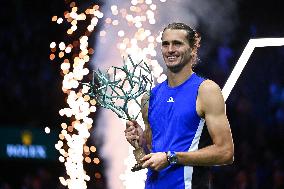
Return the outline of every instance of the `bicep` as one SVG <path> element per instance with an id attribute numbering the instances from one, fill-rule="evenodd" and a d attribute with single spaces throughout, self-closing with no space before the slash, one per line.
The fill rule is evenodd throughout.
<path id="1" fill-rule="evenodd" d="M 231 132 L 228 119 L 227 118 L 225 111 L 225 105 L 223 97 L 220 89 L 218 85 L 211 81 L 205 81 L 204 85 L 200 90 L 200 99 L 202 105 L 201 105 L 205 120 L 207 125 L 208 131 L 215 145 L 223 145 L 230 144 L 232 140 L 231 136 Z"/>
<path id="2" fill-rule="evenodd" d="M 207 116 L 206 114 L 205 120 L 207 125 L 208 131 L 211 137 L 214 144 L 217 145 L 222 146 L 230 143 L 231 139 L 231 133 L 228 120 L 226 116 L 227 115 L 212 115 L 208 114 Z"/>

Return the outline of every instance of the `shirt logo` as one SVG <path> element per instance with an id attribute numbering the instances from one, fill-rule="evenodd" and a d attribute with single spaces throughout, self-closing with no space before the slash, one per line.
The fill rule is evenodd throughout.
<path id="1" fill-rule="evenodd" d="M 173 97 L 170 97 L 167 102 L 174 102 L 174 101 Z"/>

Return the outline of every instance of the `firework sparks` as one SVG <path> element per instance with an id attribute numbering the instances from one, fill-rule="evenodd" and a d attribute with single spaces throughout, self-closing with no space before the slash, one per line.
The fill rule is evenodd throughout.
<path id="1" fill-rule="evenodd" d="M 144 59 L 152 68 L 154 77 L 156 77 L 158 82 L 161 82 L 167 78 L 162 74 L 163 69 L 155 58 L 157 54 L 156 48 L 161 36 L 152 34 L 149 26 L 156 24 L 156 17 L 155 12 L 158 8 L 158 4 L 166 1 L 157 2 L 155 5 L 152 0 L 132 0 L 131 3 L 125 6 L 112 5 L 107 9 L 112 14 L 105 18 L 98 5 L 94 5 L 81 12 L 79 10 L 75 2 L 70 3 L 70 7 L 71 11 L 64 11 L 64 17 L 53 16 L 51 20 L 59 24 L 67 24 L 70 26 L 66 31 L 67 35 L 74 38 L 74 34 L 83 30 L 87 31 L 77 39 L 66 42 L 62 41 L 50 43 L 50 60 L 54 60 L 57 56 L 62 62 L 60 66 L 63 77 L 62 86 L 62 90 L 67 96 L 67 101 L 68 107 L 62 109 L 58 112 L 61 116 L 65 116 L 73 120 L 70 124 L 66 123 L 61 124 L 62 130 L 59 136 L 59 140 L 55 147 L 60 153 L 59 161 L 65 165 L 68 178 L 60 177 L 59 179 L 62 184 L 70 189 L 77 188 L 87 188 L 86 181 L 90 181 L 90 177 L 83 168 L 83 162 L 98 164 L 100 163 L 100 159 L 96 157 L 92 159 L 88 156 L 92 153 L 96 152 L 96 146 L 87 147 L 86 142 L 90 135 L 90 130 L 94 121 L 89 117 L 91 113 L 96 111 L 96 100 L 90 100 L 88 94 L 89 89 L 86 85 L 80 88 L 80 82 L 85 76 L 89 74 L 89 69 L 85 66 L 90 60 L 91 55 L 95 52 L 93 49 L 88 47 L 89 43 L 88 33 L 92 33 L 100 20 L 104 18 L 105 27 L 102 31 L 97 31 L 102 43 L 109 43 L 105 40 L 110 36 L 115 36 L 118 40 L 114 46 L 119 53 L 120 57 L 125 57 L 129 54 L 135 54 L 134 61 Z M 129 172 L 135 160 L 132 154 L 132 149 L 130 148 L 129 156 L 125 161 L 127 168 L 125 172 L 120 176 L 126 189 L 137 185 L 143 187 L 145 178 L 145 170 L 134 174 Z M 89 22 L 85 28 L 79 28 L 79 22 Z M 101 174 L 97 171 L 94 175 L 96 179 L 101 179 Z M 115 28 L 115 35 L 109 32 L 109 28 Z"/>
<path id="2" fill-rule="evenodd" d="M 161 32 L 153 32 L 151 28 L 157 23 L 157 11 L 160 5 L 162 7 L 163 2 L 148 0 L 132 0 L 132 1 L 116 4 L 111 4 L 105 7 L 104 14 L 104 26 L 98 35 L 100 36 L 99 43 L 96 48 L 97 50 L 97 56 L 92 60 L 100 69 L 104 69 L 110 66 L 120 66 L 116 64 L 124 57 L 131 55 L 136 62 L 142 59 L 151 67 L 153 76 L 157 78 L 157 82 L 162 82 L 166 79 L 166 75 L 163 73 L 163 69 L 157 61 L 157 50 L 158 45 L 161 41 Z M 131 172 L 132 165 L 135 163 L 135 159 L 132 153 L 133 149 L 129 144 L 121 144 L 121 148 L 129 148 L 126 154 L 121 150 L 112 149 L 110 153 L 105 154 L 105 157 L 111 164 L 107 174 L 108 178 L 108 188 L 124 188 L 128 189 L 135 188 L 144 188 L 144 184 L 146 177 L 146 169 L 135 173 Z M 122 133 L 123 126 L 119 126 L 126 123 L 118 123 L 112 120 L 112 123 L 109 123 L 110 119 L 104 120 L 102 124 L 109 125 L 115 125 L 116 131 L 112 126 L 111 133 Z M 106 141 L 107 145 L 111 143 L 114 136 L 109 136 L 108 134 Z M 140 115 L 137 120 L 143 127 L 142 117 Z M 128 107 L 137 113 L 137 107 Z M 111 53 L 111 57 L 105 56 L 105 52 Z M 95 62 L 104 62 L 104 65 L 99 65 Z M 104 127 L 104 133 L 110 133 L 106 128 Z M 112 62 L 112 64 L 108 66 L 107 62 Z M 122 141 L 124 136 L 120 136 Z M 114 147 L 111 144 L 109 148 Z M 123 163 L 124 162 L 124 166 L 122 169 Z M 106 146 L 103 148 L 106 150 Z"/>
<path id="3" fill-rule="evenodd" d="M 84 94 L 88 93 L 88 88 L 84 87 L 78 90 L 79 82 L 90 72 L 86 66 L 90 59 L 90 55 L 93 54 L 93 49 L 88 47 L 88 35 L 82 35 L 76 40 L 71 40 L 69 45 L 62 41 L 57 43 L 52 41 L 50 44 L 51 52 L 50 57 L 51 61 L 55 59 L 55 52 L 59 50 L 58 57 L 60 59 L 64 59 L 60 67 L 64 76 L 62 84 L 62 91 L 67 94 L 67 103 L 69 107 L 61 109 L 58 113 L 62 116 L 65 116 L 74 120 L 70 124 L 64 123 L 61 124 L 62 130 L 59 136 L 59 140 L 55 146 L 55 147 L 60 153 L 59 161 L 65 165 L 68 178 L 60 177 L 59 179 L 62 185 L 66 186 L 70 189 L 83 189 L 87 188 L 86 181 L 90 181 L 90 177 L 83 168 L 83 162 L 90 163 L 99 164 L 100 160 L 97 157 L 92 160 L 89 156 L 91 152 L 96 152 L 96 147 L 93 146 L 89 147 L 85 144 L 90 135 L 90 130 L 94 121 L 89 117 L 91 113 L 96 111 L 95 102 L 94 100 L 90 101 L 90 97 Z M 97 5 L 90 7 L 81 13 L 78 12 L 78 8 L 74 2 L 70 3 L 71 12 L 66 11 L 63 18 L 55 16 L 52 17 L 52 21 L 61 24 L 65 22 L 70 24 L 70 28 L 67 29 L 66 33 L 70 36 L 79 29 L 78 28 L 77 23 L 90 20 L 90 22 L 87 28 L 79 28 L 81 30 L 92 32 L 98 22 L 98 19 L 103 17 L 103 13 L 99 11 L 99 6 Z M 101 179 L 101 174 L 97 172 L 94 178 Z M 74 55 L 72 59 L 64 58 L 69 54 Z M 79 51 L 79 55 L 74 53 Z"/>

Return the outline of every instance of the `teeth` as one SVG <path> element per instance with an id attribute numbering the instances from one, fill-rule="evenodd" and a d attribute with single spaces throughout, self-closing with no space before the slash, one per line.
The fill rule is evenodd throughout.
<path id="1" fill-rule="evenodd" d="M 177 57 L 173 56 L 168 57 L 169 60 L 173 60 Z"/>

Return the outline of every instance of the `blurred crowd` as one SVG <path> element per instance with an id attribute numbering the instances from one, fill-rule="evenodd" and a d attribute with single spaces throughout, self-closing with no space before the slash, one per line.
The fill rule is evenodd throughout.
<path id="1" fill-rule="evenodd" d="M 9 178 L 5 178 L 5 180 L 4 181 L 1 177 L 0 184 L 0 189 L 11 189 L 15 188 L 24 189 L 47 189 L 56 188 L 58 189 L 62 188 L 58 181 L 58 178 L 54 175 L 53 175 L 51 171 L 46 169 L 47 168 L 39 167 L 33 172 L 29 171 L 31 170 L 26 170 L 26 172 L 20 171 L 23 175 L 19 175 L 16 173 L 12 176 Z"/>
<path id="2" fill-rule="evenodd" d="M 235 147 L 235 159 L 233 164 L 228 166 L 212 167 L 212 189 L 217 189 L 221 188 L 228 189 L 284 189 L 284 80 L 283 76 L 284 66 L 284 47 L 271 47 L 269 48 L 255 49 L 235 86 L 232 91 L 226 103 L 227 113 L 230 121 Z M 236 48 L 238 43 L 231 39 L 230 43 L 217 47 L 216 57 L 208 59 L 216 63 L 214 67 L 203 69 L 210 73 L 222 87 L 228 77 L 239 57 L 244 47 L 244 44 Z M 255 25 L 251 34 L 251 38 L 258 37 L 257 29 Z M 276 33 L 274 30 L 274 35 L 269 37 L 280 37 L 282 32 Z M 212 69 L 217 71 L 211 74 Z"/>
<path id="3" fill-rule="evenodd" d="M 284 189 L 284 76 L 284 47 L 274 48 L 256 49 L 227 102 L 227 112 L 230 120 L 235 146 L 235 159 L 234 164 L 227 166 L 213 167 L 211 177 L 212 182 L 211 189 Z M 0 12 L 1 18 L 10 17 L 2 23 L 0 35 L 1 43 L 0 60 L 1 64 L 0 75 L 0 126 L 6 124 L 16 124 L 27 123 L 35 126 L 41 124 L 43 120 L 53 120 L 52 124 L 58 124 L 58 110 L 63 107 L 63 96 L 60 90 L 60 83 L 59 66 L 49 60 L 49 43 L 59 36 L 50 21 L 52 14 L 64 11 L 60 6 L 54 6 L 58 1 L 24 3 L 20 1 L 11 0 L 6 2 L 5 6 L 0 6 Z M 260 27 L 258 23 L 250 23 L 244 26 L 246 32 L 239 31 L 236 39 L 226 38 L 215 47 L 216 51 L 205 57 L 200 57 L 202 61 L 197 72 L 208 77 L 223 86 L 245 45 L 250 37 L 262 37 L 266 33 L 272 33 L 272 37 L 281 36 L 283 31 L 270 31 L 269 28 Z M 0 184 L 0 189 L 32 189 L 61 188 L 58 178 L 54 178 L 54 173 L 47 169 L 39 168 L 32 173 L 28 171 L 20 175 L 14 174 L 18 178 L 10 179 L 3 173 L 14 175 L 8 171 L 0 168 L 1 173 Z M 94 184 L 93 188 L 105 188 L 104 182 L 99 185 Z M 245 32 L 250 33 L 248 37 Z M 6 163 L 1 160 L 1 164 Z"/>
<path id="4" fill-rule="evenodd" d="M 0 56 L 1 67 L 0 72 L 0 115 L 1 123 L 10 124 L 17 124 L 28 123 L 37 126 L 43 122 L 45 115 L 53 121 L 52 117 L 56 116 L 59 108 L 62 96 L 60 89 L 60 84 L 59 65 L 54 65 L 49 59 L 49 44 L 53 38 L 59 37 L 55 33 L 57 27 L 51 27 L 51 15 L 55 12 L 60 10 L 58 7 L 56 10 L 55 2 L 41 2 L 27 1 L 29 2 L 11 0 L 4 2 L 4 6 L 0 8 L 1 19 L 6 18 L 2 24 L 0 35 L 1 42 L 0 45 L 1 49 Z M 51 122 L 51 126 L 55 126 L 56 122 Z M 51 9 L 52 5 L 55 7 Z"/>

